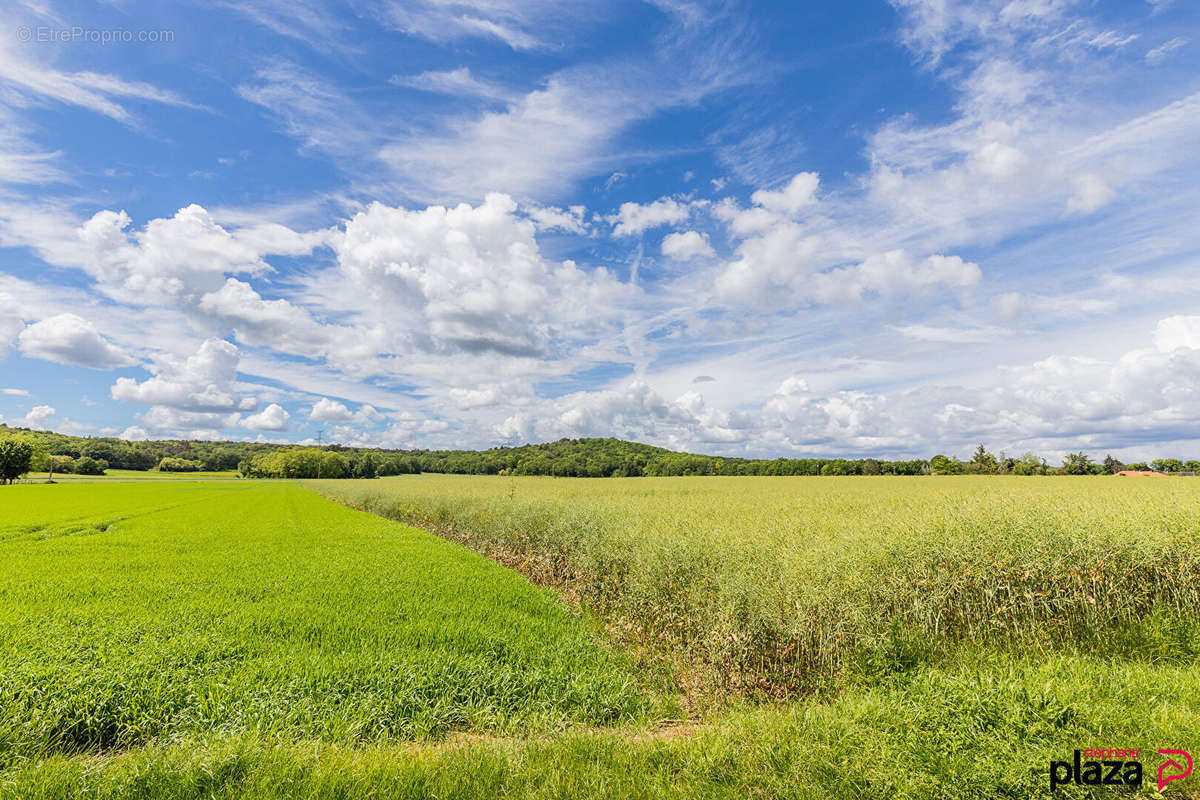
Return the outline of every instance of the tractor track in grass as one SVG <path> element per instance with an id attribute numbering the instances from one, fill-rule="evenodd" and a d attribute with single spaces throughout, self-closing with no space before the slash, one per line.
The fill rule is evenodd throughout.
<path id="1" fill-rule="evenodd" d="M 553 742 L 560 739 L 579 737 L 615 738 L 628 743 L 646 743 L 687 739 L 718 729 L 715 724 L 683 719 L 659 720 L 645 728 L 631 729 L 627 728 L 590 726 L 569 727 L 555 732 L 518 736 L 503 736 L 483 733 L 457 732 L 449 734 L 444 739 L 433 741 L 406 741 L 405 746 L 417 751 L 435 751 L 462 749 L 476 745 L 509 745 Z"/>
<path id="2" fill-rule="evenodd" d="M 643 728 L 589 726 L 572 726 L 556 731 L 525 735 L 503 735 L 462 731 L 451 732 L 437 739 L 415 739 L 391 741 L 363 741 L 345 747 L 350 750 L 368 751 L 379 746 L 394 746 L 409 753 L 430 754 L 460 751 L 477 746 L 523 746 L 553 743 L 557 741 L 580 738 L 615 740 L 631 744 L 644 744 L 684 740 L 720 730 L 717 724 L 691 719 L 663 719 Z M 70 754 L 69 758 L 100 767 L 149 747 L 178 745 L 187 741 L 153 741 L 136 745 L 107 748 L 101 751 Z M 309 742 L 299 740 L 288 744 L 301 748 L 309 744 L 320 747 L 346 746 L 331 742 L 316 740 Z"/>

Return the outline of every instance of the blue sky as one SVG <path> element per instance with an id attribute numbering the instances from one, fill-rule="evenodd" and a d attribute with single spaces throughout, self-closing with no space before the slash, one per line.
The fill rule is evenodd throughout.
<path id="1" fill-rule="evenodd" d="M 615 436 L 697 451 L 741 455 L 966 455 L 974 445 L 1053 456 L 1079 449 L 1127 456 L 1200 455 L 1200 154 L 1200 11 L 1194 3 L 904 0 L 818 4 L 693 1 L 410 0 L 406 2 L 71 3 L 31 0 L 0 11 L 0 417 L 5 423 L 95 435 L 325 441 L 397 447 L 478 447 L 578 436 Z"/>

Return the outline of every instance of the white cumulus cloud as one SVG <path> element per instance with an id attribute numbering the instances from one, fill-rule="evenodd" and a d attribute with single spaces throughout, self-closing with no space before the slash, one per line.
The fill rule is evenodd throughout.
<path id="1" fill-rule="evenodd" d="M 584 270 L 571 261 L 551 262 L 540 253 L 533 222 L 517 214 L 517 204 L 507 195 L 491 194 L 479 207 L 463 203 L 453 208 L 433 206 L 417 211 L 375 203 L 351 219 L 336 247 L 341 275 L 358 295 L 349 301 L 367 318 L 427 349 L 450 347 L 467 351 L 529 356 L 543 352 L 553 338 L 570 338 L 586 330 L 596 330 L 619 311 L 619 304 L 633 291 L 603 268 Z"/>
<path id="2" fill-rule="evenodd" d="M 351 411 L 344 403 L 323 397 L 318 399 L 311 409 L 309 415 L 309 420 L 337 422 L 348 422 L 353 421 L 361 423 L 376 422 L 384 417 L 376 408 L 368 404 L 364 404 L 356 411 Z"/>
<path id="3" fill-rule="evenodd" d="M 73 313 L 63 313 L 42 320 L 25 328 L 18 337 L 19 348 L 23 355 L 68 364 L 104 370 L 135 364 L 133 358 L 105 338 L 91 322 Z"/>
<path id="4" fill-rule="evenodd" d="M 771 191 L 760 189 L 752 194 L 751 199 L 755 204 L 773 212 L 784 215 L 793 215 L 816 202 L 816 193 L 819 183 L 819 177 L 816 173 L 802 172 L 793 176 L 787 184 L 779 190 Z"/>
<path id="5" fill-rule="evenodd" d="M 117 401 L 196 412 L 227 412 L 252 409 L 255 404 L 252 398 L 242 397 L 236 393 L 235 386 L 239 356 L 237 347 L 224 340 L 210 338 L 202 343 L 194 354 L 182 360 L 168 354 L 161 355 L 150 368 L 154 375 L 141 383 L 132 378 L 120 377 L 111 388 L 111 396 Z"/>
<path id="6" fill-rule="evenodd" d="M 258 431 L 287 431 L 291 415 L 282 407 L 274 402 L 259 412 L 247 416 L 240 421 L 240 425 L 246 429 Z"/>
<path id="7" fill-rule="evenodd" d="M 661 246 L 661 251 L 664 255 L 681 261 L 685 261 L 701 257 L 713 256 L 714 252 L 706 236 L 696 231 L 687 231 L 680 233 L 672 233 L 664 237 Z"/>
<path id="8" fill-rule="evenodd" d="M 1154 331 L 1153 337 L 1155 345 L 1161 352 L 1168 353 L 1179 348 L 1200 349 L 1200 316 L 1177 315 L 1159 320 Z"/>
<path id="9" fill-rule="evenodd" d="M 613 234 L 619 237 L 639 235 L 649 229 L 671 224 L 677 224 L 686 220 L 691 214 L 690 204 L 682 203 L 672 198 L 661 198 L 648 204 L 640 204 L 633 202 L 622 203 L 617 213 L 605 218 L 614 226 Z"/>
<path id="10" fill-rule="evenodd" d="M 56 409 L 48 405 L 35 405 L 26 415 L 23 420 L 17 420 L 18 425 L 23 422 L 25 427 L 37 429 L 41 429 L 45 428 L 48 421 L 56 415 Z"/>
<path id="11" fill-rule="evenodd" d="M 75 263 L 96 278 L 103 289 L 116 298 L 139 304 L 156 303 L 195 303 L 203 293 L 220 290 L 228 274 L 263 274 L 271 269 L 262 257 L 269 254 L 296 255 L 308 253 L 328 235 L 322 231 L 302 235 L 280 225 L 264 225 L 230 231 L 217 224 L 205 207 L 193 204 L 179 210 L 173 217 L 152 219 L 142 230 L 130 230 L 131 220 L 126 212 L 101 211 L 85 222 L 77 232 L 79 247 L 75 252 Z"/>

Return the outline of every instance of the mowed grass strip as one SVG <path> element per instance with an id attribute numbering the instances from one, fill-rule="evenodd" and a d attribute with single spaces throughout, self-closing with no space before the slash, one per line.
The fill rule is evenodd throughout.
<path id="1" fill-rule="evenodd" d="M 373 744 L 351 747 L 323 742 L 277 743 L 251 735 L 211 736 L 199 741 L 151 746 L 94 757 L 55 756 L 0 774 L 0 798 L 18 800 L 274 800 L 324 797 L 359 800 L 518 798 L 534 800 L 749 798 L 792 798 L 800 800 L 1056 798 L 1129 797 L 1127 790 L 1068 785 L 1049 791 L 1049 762 L 1070 759 L 1075 748 L 1137 748 L 1146 773 L 1138 796 L 1154 796 L 1160 748 L 1193 749 L 1200 724 L 1200 672 L 1175 666 L 1115 664 L 1095 657 L 1007 658 L 976 654 L 950 666 L 923 668 L 873 687 L 858 687 L 830 702 L 800 702 L 743 709 L 701 725 L 643 731 L 575 730 L 548 737 L 468 739 L 421 745 Z M 1200 788 L 1189 779 L 1171 785 L 1167 797 L 1200 798 Z"/>
<path id="2" fill-rule="evenodd" d="M 589 479 L 403 476 L 375 481 L 309 482 L 328 497 L 459 540 L 544 582 L 565 588 L 605 619 L 624 641 L 655 651 L 671 651 L 719 688 L 780 693 L 839 685 L 848 677 L 876 677 L 946 656 L 961 646 L 979 644 L 1025 652 L 1092 652 L 1137 658 L 1195 660 L 1200 650 L 1200 483 L 1193 479 L 1072 478 L 740 478 L 732 477 Z"/>
<path id="3" fill-rule="evenodd" d="M 53 483 L 140 481 L 157 481 L 166 480 L 187 482 L 192 481 L 224 480 L 233 481 L 243 480 L 237 470 L 215 471 L 178 472 L 147 470 L 127 470 L 110 468 L 102 475 L 79 475 L 71 473 L 54 473 Z M 22 479 L 20 483 L 45 483 L 51 476 L 44 472 L 30 472 Z"/>
<path id="4" fill-rule="evenodd" d="M 57 753 L 95 752 L 203 735 L 243 733 L 264 741 L 322 740 L 341 743 L 437 737 L 450 731 L 506 733 L 553 730 L 572 723 L 605 724 L 640 716 L 647 707 L 622 659 L 601 649 L 592 632 L 545 590 L 468 550 L 417 530 L 341 507 L 293 484 L 226 485 L 161 483 L 4 487 L 0 505 L 0 768 Z"/>

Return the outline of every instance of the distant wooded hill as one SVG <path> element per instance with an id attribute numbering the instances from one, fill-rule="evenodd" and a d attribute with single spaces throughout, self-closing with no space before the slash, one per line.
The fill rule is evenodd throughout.
<path id="1" fill-rule="evenodd" d="M 108 469 L 152 470 L 180 472 L 238 470 L 247 477 L 323 478 L 371 477 L 415 473 L 538 475 L 569 477 L 617 477 L 718 475 L 758 475 L 789 476 L 1010 474 L 1015 475 L 1109 475 L 1125 470 L 1153 470 L 1167 474 L 1193 475 L 1200 471 L 1200 460 L 1159 459 L 1152 462 L 1125 464 L 1110 456 L 1098 463 L 1084 453 L 1072 453 L 1056 468 L 1029 452 L 1017 457 L 992 454 L 981 444 L 968 462 L 938 454 L 929 459 L 892 461 L 875 459 L 813 458 L 746 459 L 686 453 L 612 438 L 562 439 L 554 442 L 478 450 L 402 450 L 331 445 L 321 447 L 224 441 L 160 440 L 144 441 L 70 436 L 58 433 L 0 426 L 0 438 L 18 436 L 36 444 L 33 470 L 46 470 L 37 464 L 53 463 L 54 471 L 93 474 Z"/>
<path id="2" fill-rule="evenodd" d="M 354 448 L 332 445 L 319 448 L 290 445 L 220 441 L 157 440 L 143 441 L 71 436 L 60 433 L 10 429 L 41 441 L 50 455 L 101 462 L 111 469 L 182 471 L 215 471 L 239 469 L 248 476 L 273 477 L 365 477 L 422 472 L 465 474 L 501 474 L 582 477 L 706 475 L 842 475 L 875 474 L 919 475 L 929 471 L 928 460 L 886 461 L 871 459 L 813 458 L 799 459 L 746 459 L 683 453 L 648 445 L 609 438 L 563 439 L 555 442 L 478 450 L 402 450 Z"/>

